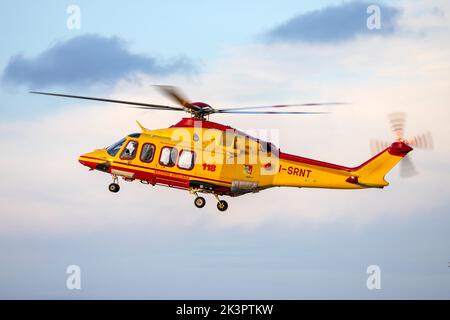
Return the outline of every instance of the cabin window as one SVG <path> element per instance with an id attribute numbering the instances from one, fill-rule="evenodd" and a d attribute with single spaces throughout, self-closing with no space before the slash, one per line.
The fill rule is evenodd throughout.
<path id="1" fill-rule="evenodd" d="M 161 151 L 160 158 L 159 162 L 161 163 L 159 164 L 169 167 L 171 167 L 175 165 L 178 152 L 177 149 L 170 147 L 163 147 Z"/>
<path id="2" fill-rule="evenodd" d="M 143 162 L 148 163 L 152 162 L 154 155 L 155 151 L 155 147 L 154 145 L 149 143 L 145 143 L 142 148 L 140 159 Z"/>
<path id="3" fill-rule="evenodd" d="M 121 148 L 126 139 L 124 138 L 119 141 L 113 144 L 106 148 L 107 153 L 111 156 L 116 156 L 116 155 Z"/>
<path id="4" fill-rule="evenodd" d="M 180 153 L 179 159 L 178 162 L 178 167 L 185 170 L 191 170 L 194 166 L 195 158 L 195 154 L 193 151 L 183 150 Z"/>
<path id="5" fill-rule="evenodd" d="M 125 147 L 122 152 L 120 158 L 123 160 L 131 160 L 135 158 L 136 153 L 138 145 L 138 142 L 134 140 L 130 140 Z"/>

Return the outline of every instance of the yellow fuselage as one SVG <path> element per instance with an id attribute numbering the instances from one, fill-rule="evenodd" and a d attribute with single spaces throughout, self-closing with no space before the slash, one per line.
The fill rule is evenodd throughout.
<path id="1" fill-rule="evenodd" d="M 127 180 L 136 180 L 153 185 L 158 184 L 199 192 L 207 192 L 223 195 L 235 196 L 277 186 L 320 188 L 357 189 L 372 187 L 383 187 L 388 185 L 383 176 L 410 150 L 409 146 L 392 146 L 359 167 L 350 168 L 283 153 L 270 144 L 251 137 L 231 128 L 216 123 L 186 118 L 170 128 L 150 131 L 142 127 L 143 133 L 130 135 L 112 151 L 111 147 L 97 150 L 80 156 L 79 161 L 88 167 L 111 174 L 116 177 L 120 176 Z"/>

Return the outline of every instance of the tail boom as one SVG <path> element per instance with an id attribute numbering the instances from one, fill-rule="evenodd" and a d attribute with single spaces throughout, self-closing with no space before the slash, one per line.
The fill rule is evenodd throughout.
<path id="1" fill-rule="evenodd" d="M 273 182 L 273 186 L 282 186 L 320 188 L 349 189 L 376 188 L 382 188 L 390 184 L 383 177 L 408 153 L 413 149 L 404 142 L 399 141 L 393 143 L 389 147 L 362 164 L 356 167 L 347 167 L 315 160 L 279 152 L 279 171 L 274 175 Z"/>

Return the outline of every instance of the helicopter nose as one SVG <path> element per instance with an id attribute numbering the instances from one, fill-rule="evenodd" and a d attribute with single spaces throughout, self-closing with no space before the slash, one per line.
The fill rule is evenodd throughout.
<path id="1" fill-rule="evenodd" d="M 99 149 L 92 152 L 87 153 L 79 156 L 78 161 L 83 165 L 88 167 L 92 170 L 95 169 L 99 162 L 102 162 L 106 160 L 106 156 L 104 154 L 104 150 L 100 149 Z"/>
<path id="2" fill-rule="evenodd" d="M 81 164 L 90 168 L 90 169 L 94 169 L 96 165 L 96 163 L 92 161 L 94 160 L 89 158 L 92 158 L 88 155 L 91 153 L 86 153 L 88 154 L 83 154 L 79 156 L 78 160 Z"/>

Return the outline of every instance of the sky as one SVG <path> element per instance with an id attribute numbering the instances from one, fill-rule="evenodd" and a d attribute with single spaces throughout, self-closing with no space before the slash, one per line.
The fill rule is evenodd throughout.
<path id="1" fill-rule="evenodd" d="M 450 77 L 450 5 L 445 1 L 213 1 L 57 1 L 1 1 L 0 6 L 0 145 L 2 149 L 0 195 L 0 298 L 7 299 L 246 299 L 450 299 L 450 204 L 448 192 L 450 157 L 449 121 Z M 318 101 L 347 101 L 347 106 L 332 108 L 332 114 L 312 116 L 283 116 L 215 115 L 211 120 L 245 130 L 276 130 L 273 139 L 282 151 L 349 166 L 359 165 L 370 157 L 369 139 L 394 140 L 386 116 L 393 111 L 407 112 L 407 137 L 430 130 L 434 140 L 433 151 L 414 150 L 411 154 L 419 175 L 400 180 L 398 167 L 387 175 L 390 186 L 382 190 L 333 190 L 277 188 L 228 200 L 229 210 L 219 215 L 212 196 L 201 211 L 193 206 L 193 196 L 184 191 L 123 182 L 119 193 L 113 195 L 107 189 L 111 177 L 82 167 L 77 160 L 80 154 L 108 145 L 133 132 L 139 132 L 135 119 L 151 129 L 168 127 L 181 119 L 182 114 L 134 110 L 122 106 L 30 95 L 29 89 L 165 104 L 171 103 L 151 86 L 155 84 L 177 85 L 193 100 L 206 102 L 218 108 Z M 81 290 L 68 290 L 66 268 L 76 264 L 81 270 Z M 377 264 L 381 271 L 381 289 L 367 289 L 367 267 Z M 381 11 L 380 29 L 367 28 L 368 7 L 375 4 Z M 80 9 L 80 29 L 67 28 L 72 13 L 66 11 L 73 5 Z"/>

